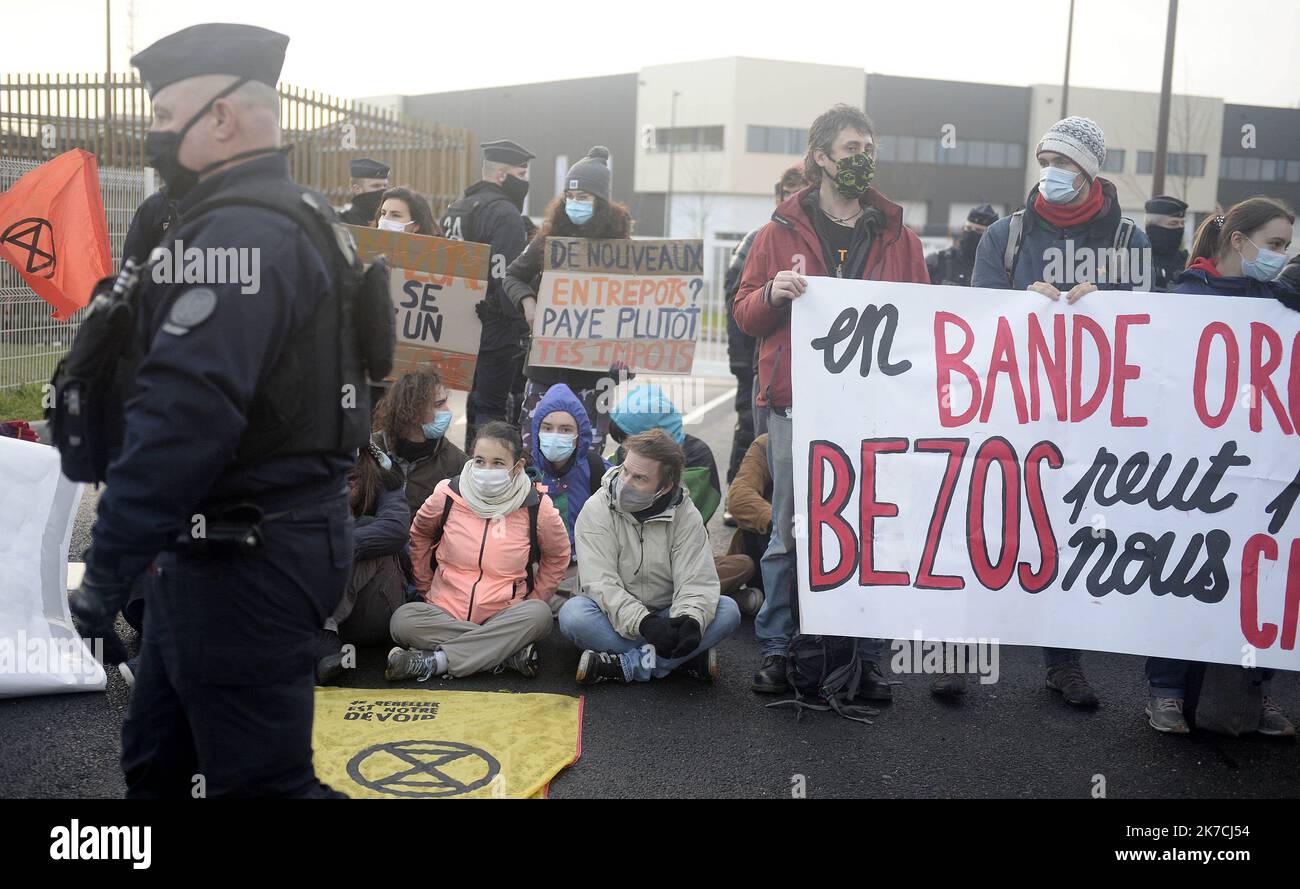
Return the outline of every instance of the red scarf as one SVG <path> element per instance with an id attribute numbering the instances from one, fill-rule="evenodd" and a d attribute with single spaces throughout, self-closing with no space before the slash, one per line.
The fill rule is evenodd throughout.
<path id="1" fill-rule="evenodd" d="M 1095 180 L 1090 184 L 1088 196 L 1081 204 L 1073 205 L 1051 204 L 1040 192 L 1036 196 L 1034 206 L 1035 211 L 1050 224 L 1062 229 L 1071 228 L 1090 221 L 1101 212 L 1103 205 L 1103 190 Z"/>
<path id="2" fill-rule="evenodd" d="M 1188 267 L 1188 270 L 1198 270 L 1205 271 L 1210 277 L 1222 277 L 1222 273 L 1217 268 L 1217 259 L 1201 257 L 1192 262 Z"/>

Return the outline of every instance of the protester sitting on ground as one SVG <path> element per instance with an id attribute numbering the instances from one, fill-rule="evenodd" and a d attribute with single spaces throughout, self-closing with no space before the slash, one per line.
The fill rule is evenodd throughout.
<path id="1" fill-rule="evenodd" d="M 973 287 L 1034 291 L 1054 301 L 1064 298 L 1070 304 L 1098 289 L 1115 290 L 1150 289 L 1152 282 L 1140 280 L 1145 265 L 1138 258 L 1151 247 L 1146 231 L 1122 215 L 1115 185 L 1098 175 L 1107 155 L 1104 134 L 1096 122 L 1084 117 L 1069 117 L 1052 124 L 1035 148 L 1041 171 L 1040 181 L 1031 188 L 1024 209 L 991 225 L 980 242 L 972 281 Z M 1082 670 L 1080 651 L 1045 647 L 1046 685 L 1075 707 L 1094 708 L 1100 702 Z M 965 676 L 947 673 L 936 679 L 931 691 L 941 696 L 960 695 L 965 691 Z M 1108 270 L 1103 279 L 1075 278 L 1090 268 Z M 1125 261 L 1113 261 L 1110 251 L 1126 249 Z M 1092 256 L 1092 263 L 1078 261 L 1083 256 Z"/>
<path id="2" fill-rule="evenodd" d="M 711 683 L 720 674 L 716 645 L 733 632 L 740 622 L 739 609 L 732 600 L 722 596 L 702 517 L 680 483 L 685 461 L 681 447 L 664 431 L 657 429 L 626 438 L 624 463 L 608 471 L 579 516 L 576 531 L 579 591 L 559 612 L 559 631 L 583 651 L 575 674 L 578 683 L 649 681 L 677 670 L 692 678 Z"/>
<path id="3" fill-rule="evenodd" d="M 431 236 L 441 236 L 441 230 L 437 225 L 428 202 L 420 195 L 405 187 L 393 187 L 383 193 L 375 223 L 376 227 L 383 230 Z"/>
<path id="4" fill-rule="evenodd" d="M 389 641 L 389 625 L 394 612 L 406 602 L 408 589 L 414 589 L 414 576 L 408 550 L 411 513 L 402 489 L 402 476 L 393 469 L 391 459 L 373 443 L 362 449 L 349 479 L 351 509 L 356 522 L 353 540 L 353 566 L 344 594 L 332 616 L 326 620 L 318 646 L 316 671 L 317 685 L 335 681 L 344 669 L 344 644 L 356 646 L 380 645 Z"/>
<path id="5" fill-rule="evenodd" d="M 406 374 L 395 381 L 375 408 L 373 443 L 391 457 L 394 467 L 404 479 L 406 499 L 412 514 L 416 513 L 441 481 L 459 473 L 469 457 L 446 437 L 454 416 L 449 408 L 449 393 L 436 371 L 422 370 Z"/>
<path id="6" fill-rule="evenodd" d="M 586 156 L 573 165 L 565 175 L 566 190 L 545 208 L 540 232 L 520 255 L 508 266 L 503 284 L 506 296 L 521 311 L 531 327 L 544 266 L 546 240 L 550 236 L 595 239 L 625 239 L 630 237 L 633 224 L 630 213 L 624 205 L 613 201 L 611 194 L 612 173 L 609 166 L 610 152 L 603 146 L 593 146 Z M 593 424 L 592 449 L 598 454 L 604 454 L 609 415 L 597 409 L 603 380 L 618 380 L 620 368 L 616 365 L 607 371 L 577 370 L 529 365 L 525 370 L 527 381 L 519 420 L 526 447 L 531 448 L 533 410 L 551 385 L 562 382 L 568 385 L 582 403 Z"/>
<path id="7" fill-rule="evenodd" d="M 1190 266 L 1177 278 L 1172 292 L 1265 298 L 1274 298 L 1290 292 L 1289 287 L 1274 280 L 1286 262 L 1285 256 L 1293 237 L 1294 216 L 1284 204 L 1267 197 L 1255 197 L 1234 205 L 1226 214 L 1206 218 L 1195 235 Z M 1181 659 L 1148 657 L 1144 668 L 1150 689 L 1146 712 L 1149 725 L 1158 732 L 1185 734 L 1190 731 L 1183 712 L 1188 676 L 1195 663 Z M 1263 700 L 1258 733 L 1275 737 L 1294 737 L 1297 730 L 1270 695 L 1274 670 L 1260 668 Z M 1224 306 L 1230 312 L 1234 306 L 1249 311 L 1249 307 L 1229 303 Z"/>
<path id="8" fill-rule="evenodd" d="M 737 528 L 730 543 L 729 554 L 748 556 L 755 565 L 759 564 L 769 544 L 772 518 L 772 479 L 769 468 L 767 451 L 768 437 L 765 433 L 755 438 L 746 452 L 735 477 L 728 487 L 726 498 L 727 509 L 735 517 Z M 763 600 L 762 572 L 755 572 L 749 583 L 756 593 L 759 608 Z M 742 603 L 742 613 L 747 609 Z"/>
<path id="9" fill-rule="evenodd" d="M 590 449 L 592 426 L 582 403 L 566 384 L 558 383 L 551 386 L 535 408 L 532 421 L 532 457 L 539 477 L 564 522 L 571 544 L 577 518 L 591 493 L 598 487 L 609 465 L 600 455 Z M 575 556 L 551 604 L 555 611 L 563 604 L 562 599 L 572 594 L 572 581 L 577 568 Z"/>
<path id="10" fill-rule="evenodd" d="M 462 677 L 486 670 L 511 669 L 528 678 L 536 677 L 540 665 L 536 643 L 548 635 L 554 621 L 549 601 L 570 562 L 570 543 L 563 521 L 550 498 L 535 486 L 526 470 L 525 452 L 516 426 L 496 420 L 479 428 L 471 458 L 457 477 L 441 482 L 416 515 L 411 526 L 411 555 L 420 601 L 405 604 L 394 613 L 389 628 L 397 646 L 390 650 L 385 677 L 392 681 L 443 676 Z"/>
<path id="11" fill-rule="evenodd" d="M 660 429 L 668 433 L 683 450 L 685 461 L 682 482 L 707 527 L 722 499 L 718 469 L 711 449 L 700 439 L 684 432 L 681 414 L 660 386 L 648 383 L 637 386 L 622 398 L 610 414 L 610 434 L 620 445 L 613 460 L 616 464 L 622 462 L 625 452 L 621 444 L 627 436 L 654 429 Z M 756 562 L 741 553 L 716 557 L 716 569 L 720 578 L 722 594 L 736 599 L 744 616 L 754 615 L 762 603 L 762 596 L 744 585 L 756 572 Z"/>

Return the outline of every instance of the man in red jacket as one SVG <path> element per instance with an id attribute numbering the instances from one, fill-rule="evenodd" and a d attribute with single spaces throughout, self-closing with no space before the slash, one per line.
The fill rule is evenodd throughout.
<path id="1" fill-rule="evenodd" d="M 752 684 L 754 692 L 777 693 L 788 689 L 785 675 L 786 653 L 795 630 L 794 589 L 797 579 L 793 517 L 795 510 L 793 483 L 790 305 L 807 289 L 806 275 L 904 282 L 929 283 L 922 247 L 916 234 L 902 224 L 902 208 L 870 187 L 876 156 L 874 128 L 868 118 L 857 108 L 841 104 L 820 115 L 811 126 L 804 168 L 811 185 L 782 203 L 754 240 L 734 305 L 734 318 L 743 332 L 760 339 L 758 404 L 770 409 L 768 462 L 773 480 L 771 541 L 761 563 L 767 598 L 754 623 L 764 658 Z M 884 639 L 863 639 L 859 648 L 867 669 L 858 695 L 871 700 L 889 700 L 893 694 L 879 667 L 884 651 Z"/>

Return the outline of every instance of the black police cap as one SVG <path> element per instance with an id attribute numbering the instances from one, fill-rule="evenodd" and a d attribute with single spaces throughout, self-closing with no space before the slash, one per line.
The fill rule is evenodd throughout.
<path id="1" fill-rule="evenodd" d="M 484 153 L 484 160 L 516 166 L 523 166 L 536 156 L 525 148 L 510 140 L 498 140 L 490 142 L 481 143 L 480 147 Z"/>
<path id="2" fill-rule="evenodd" d="M 388 179 L 390 172 L 390 166 L 371 158 L 361 158 L 350 161 L 349 168 L 351 178 L 358 179 Z"/>
<path id="3" fill-rule="evenodd" d="M 1187 203 L 1171 196 L 1162 195 L 1154 197 L 1145 203 L 1145 213 L 1163 215 L 1181 218 L 1185 217 L 1188 207 Z"/>
<path id="4" fill-rule="evenodd" d="M 990 204 L 985 203 L 971 209 L 968 214 L 967 221 L 975 224 L 988 226 L 994 223 L 1000 218 L 998 214 Z"/>
<path id="5" fill-rule="evenodd" d="M 275 87 L 283 65 L 288 36 L 259 27 L 241 24 L 207 23 L 192 26 L 164 37 L 132 57 L 131 64 L 137 68 L 151 96 L 170 84 L 196 76 L 220 74 L 245 78 Z"/>

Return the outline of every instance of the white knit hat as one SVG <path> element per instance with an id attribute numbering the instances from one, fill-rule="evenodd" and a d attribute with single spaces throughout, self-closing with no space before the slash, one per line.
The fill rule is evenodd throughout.
<path id="1" fill-rule="evenodd" d="M 1066 156 L 1077 164 L 1091 180 L 1096 178 L 1106 157 L 1106 150 L 1104 133 L 1096 122 L 1086 117 L 1071 116 L 1054 123 L 1038 143 L 1035 154 L 1050 151 Z"/>

